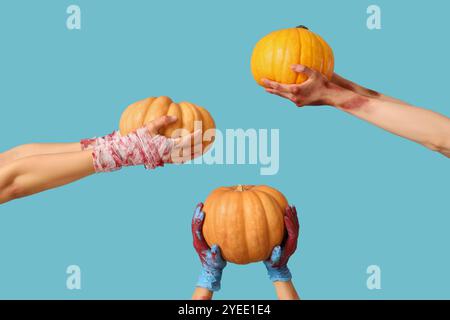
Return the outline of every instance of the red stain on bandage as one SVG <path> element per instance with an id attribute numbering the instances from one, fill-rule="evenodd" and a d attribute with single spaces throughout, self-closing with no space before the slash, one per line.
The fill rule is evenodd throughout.
<path id="1" fill-rule="evenodd" d="M 123 137 L 118 136 L 107 141 L 102 140 L 102 142 L 98 141 L 93 144 L 93 154 L 92 152 L 94 167 L 96 172 L 104 172 L 117 170 L 124 166 L 145 165 L 146 169 L 153 169 L 159 166 L 163 166 L 165 163 L 170 162 L 170 155 L 174 145 L 174 140 L 160 135 L 153 136 L 149 133 L 147 128 L 143 127 Z"/>

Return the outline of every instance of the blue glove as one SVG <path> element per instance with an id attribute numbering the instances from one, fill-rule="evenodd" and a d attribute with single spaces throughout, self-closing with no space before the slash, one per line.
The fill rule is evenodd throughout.
<path id="1" fill-rule="evenodd" d="M 264 261 L 265 266 L 266 266 L 269 277 L 272 282 L 277 281 L 287 282 L 287 281 L 291 280 L 292 276 L 287 266 L 288 265 L 281 266 L 277 266 L 281 259 L 282 254 L 282 250 L 280 246 L 276 246 L 273 250 L 270 259 Z"/>
<path id="2" fill-rule="evenodd" d="M 226 261 L 222 258 L 220 249 L 217 245 L 213 245 L 211 249 L 210 249 L 203 236 L 202 231 L 204 219 L 204 214 L 202 211 L 203 205 L 201 202 L 196 208 L 192 221 L 192 226 L 193 244 L 196 251 L 199 256 L 202 266 L 201 272 L 197 284 L 198 287 L 202 287 L 212 291 L 218 291 L 222 285 L 220 284 L 223 270 L 226 265 Z"/>
<path id="3" fill-rule="evenodd" d="M 198 287 L 202 287 L 207 289 L 211 291 L 216 291 L 220 290 L 221 286 L 222 271 L 226 265 L 226 261 L 222 258 L 220 253 L 220 249 L 217 245 L 213 245 L 211 249 L 205 252 L 205 261 L 202 265 L 202 269 L 197 284 Z"/>
<path id="4" fill-rule="evenodd" d="M 295 206 L 288 206 L 285 210 L 284 221 L 287 233 L 287 236 L 283 244 L 283 247 L 277 245 L 273 250 L 270 259 L 263 261 L 267 269 L 269 277 L 271 281 L 281 281 L 286 282 L 291 280 L 292 276 L 287 266 L 289 259 L 295 251 L 296 251 L 299 233 L 299 225 L 297 212 Z"/>

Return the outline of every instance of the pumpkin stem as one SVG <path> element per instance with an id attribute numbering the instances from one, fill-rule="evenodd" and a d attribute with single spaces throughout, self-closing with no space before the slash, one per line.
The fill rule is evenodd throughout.
<path id="1" fill-rule="evenodd" d="M 236 189 L 236 190 L 240 192 L 244 191 L 244 187 L 242 185 L 238 185 Z"/>
<path id="2" fill-rule="evenodd" d="M 300 28 L 304 29 L 309 30 L 306 26 L 302 25 L 300 25 L 295 28 Z"/>

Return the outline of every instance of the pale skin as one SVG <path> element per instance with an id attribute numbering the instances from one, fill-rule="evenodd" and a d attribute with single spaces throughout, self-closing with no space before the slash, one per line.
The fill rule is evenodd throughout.
<path id="1" fill-rule="evenodd" d="M 80 143 L 71 143 L 28 144 L 19 146 L 0 154 L 0 204 L 64 185 L 86 177 L 95 173 L 92 157 L 92 150 L 82 150 Z M 201 144 L 200 131 L 197 131 L 192 134 L 176 139 L 175 144 L 177 149 L 191 148 L 191 140 L 195 143 L 193 150 L 198 150 L 198 145 Z M 158 131 L 168 125 L 175 122 L 177 118 L 164 116 L 147 124 L 147 128 L 152 135 L 158 134 Z M 197 156 L 197 154 L 190 156 L 193 157 Z"/>
<path id="2" fill-rule="evenodd" d="M 354 83 L 336 74 L 329 80 L 320 73 L 301 65 L 294 65 L 290 68 L 295 72 L 304 74 L 309 78 L 305 83 L 291 85 L 278 83 L 267 79 L 262 80 L 268 92 L 290 100 L 299 107 L 310 105 L 329 105 L 375 125 L 394 134 L 418 143 L 433 151 L 439 152 L 450 159 L 450 118 L 433 111 L 411 105 L 403 101 L 377 93 Z"/>
<path id="3" fill-rule="evenodd" d="M 277 296 L 278 300 L 300 300 L 300 298 L 292 282 L 293 281 L 282 282 L 284 281 L 275 281 L 273 283 Z M 211 300 L 213 296 L 213 292 L 205 288 L 200 287 L 196 287 L 192 296 L 192 300 Z"/>

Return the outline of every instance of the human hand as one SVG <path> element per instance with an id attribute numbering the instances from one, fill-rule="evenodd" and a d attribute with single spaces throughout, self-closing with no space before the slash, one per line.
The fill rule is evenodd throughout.
<path id="1" fill-rule="evenodd" d="M 201 153 L 202 133 L 201 130 L 197 130 L 193 133 L 179 138 L 169 138 L 159 134 L 159 130 L 176 121 L 176 117 L 167 116 L 163 116 L 134 131 L 124 136 L 116 134 L 109 139 L 103 139 L 103 143 L 93 143 L 93 156 L 94 168 L 96 172 L 105 172 L 117 170 L 124 166 L 132 166 L 144 164 L 147 169 L 153 169 L 157 167 L 162 166 L 166 163 L 182 163 Z M 191 140 L 194 140 L 194 147 L 192 148 Z"/>
<path id="2" fill-rule="evenodd" d="M 212 291 L 218 291 L 221 285 L 220 283 L 222 275 L 222 272 L 226 265 L 226 261 L 221 256 L 220 248 L 216 245 L 213 245 L 210 249 L 204 238 L 202 231 L 205 216 L 202 211 L 203 207 L 203 203 L 199 203 L 196 208 L 192 220 L 191 229 L 192 227 L 193 245 L 200 259 L 202 265 L 202 269 L 197 284 L 198 287 L 202 287 Z"/>
<path id="3" fill-rule="evenodd" d="M 166 127 L 177 121 L 177 117 L 173 116 L 164 116 L 147 123 L 145 126 L 152 137 L 161 137 L 161 139 L 168 141 L 170 139 L 174 146 L 170 149 L 170 153 L 163 155 L 164 162 L 173 163 L 182 163 L 199 156 L 202 154 L 202 130 L 199 129 L 188 135 L 176 138 L 168 138 L 160 135 L 160 131 Z"/>
<path id="4" fill-rule="evenodd" d="M 280 96 L 290 100 L 295 103 L 299 108 L 308 105 L 335 105 L 335 97 L 345 89 L 337 85 L 328 79 L 323 75 L 321 73 L 302 65 L 292 65 L 291 69 L 296 72 L 305 74 L 308 78 L 306 81 L 300 84 L 283 84 L 266 79 L 262 79 L 266 89 L 266 92 Z"/>
<path id="5" fill-rule="evenodd" d="M 264 261 L 264 263 L 267 269 L 269 277 L 271 281 L 281 281 L 285 282 L 290 280 L 292 277 L 287 265 L 289 259 L 295 251 L 296 251 L 299 233 L 299 225 L 297 213 L 295 206 L 288 206 L 285 211 L 284 219 L 287 235 L 282 246 L 276 246 L 273 250 L 270 258 Z"/>

